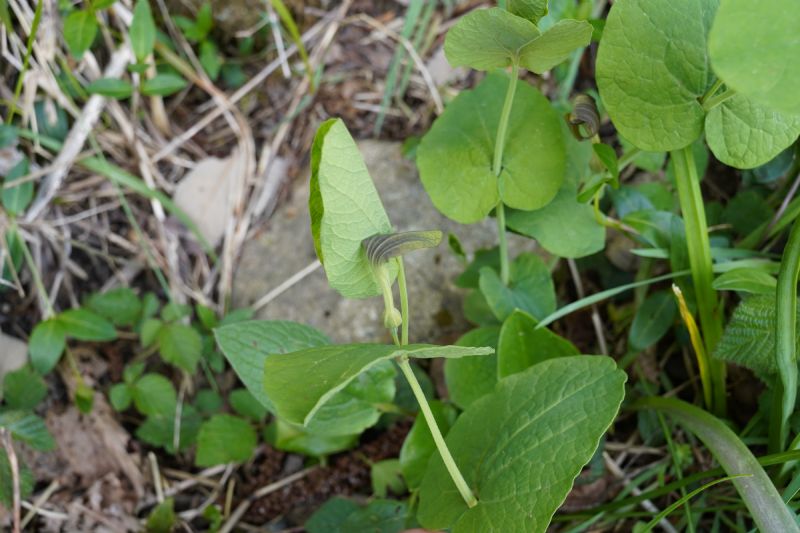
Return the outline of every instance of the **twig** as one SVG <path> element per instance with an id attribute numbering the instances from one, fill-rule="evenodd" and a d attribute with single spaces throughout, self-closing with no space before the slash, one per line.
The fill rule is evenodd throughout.
<path id="1" fill-rule="evenodd" d="M 18 460 L 11 441 L 11 436 L 9 430 L 5 428 L 0 428 L 0 439 L 2 439 L 2 444 L 6 452 L 12 476 L 13 498 L 13 533 L 20 533 L 21 529 L 20 504 L 21 500 L 20 493 L 20 488 L 19 467 Z"/>
<path id="2" fill-rule="evenodd" d="M 275 41 L 279 59 L 281 63 L 281 67 L 284 78 L 289 79 L 291 76 L 291 71 L 289 66 L 284 43 L 282 37 L 278 20 L 272 4 L 270 0 L 266 0 L 266 4 L 269 23 L 271 27 L 272 34 Z"/>
<path id="3" fill-rule="evenodd" d="M 304 477 L 318 467 L 311 467 L 288 476 L 287 477 L 263 487 L 252 494 L 240 503 L 223 526 L 218 533 L 230 533 L 244 514 L 254 502 Z"/>
<path id="4" fill-rule="evenodd" d="M 156 498 L 159 503 L 164 502 L 164 495 L 158 463 L 156 456 L 153 452 L 148 452 L 148 461 L 149 461 L 153 478 L 153 482 L 156 493 Z"/>
<path id="5" fill-rule="evenodd" d="M 98 120 L 106 101 L 106 97 L 96 94 L 89 98 L 80 115 L 71 129 L 58 156 L 52 164 L 54 171 L 43 179 L 36 198 L 28 210 L 25 217 L 25 222 L 31 222 L 39 216 L 55 195 L 60 186 Z M 108 65 L 103 74 L 104 78 L 117 78 L 121 76 L 132 57 L 129 45 L 123 44 L 114 52 Z"/>
<path id="6" fill-rule="evenodd" d="M 600 349 L 603 355 L 608 355 L 608 348 L 603 329 L 603 325 L 596 304 L 591 305 L 591 317 L 593 325 Z M 583 299 L 585 294 L 581 278 L 574 259 L 567 259 L 567 260 L 570 271 L 576 290 L 579 299 Z"/>
<path id="7" fill-rule="evenodd" d="M 320 267 L 321 263 L 317 259 L 311 263 L 270 291 L 258 300 L 252 307 L 253 311 L 257 311 L 265 306 L 273 300 Z"/>

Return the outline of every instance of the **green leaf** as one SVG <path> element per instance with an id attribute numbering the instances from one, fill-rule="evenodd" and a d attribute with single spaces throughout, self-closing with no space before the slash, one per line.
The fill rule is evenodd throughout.
<path id="1" fill-rule="evenodd" d="M 31 413 L 18 410 L 8 410 L 6 411 L 0 411 L 0 427 L 7 429 L 14 438 L 24 442 L 36 450 L 45 451 L 49 451 L 55 448 L 55 443 L 46 426 L 43 419 Z"/>
<path id="2" fill-rule="evenodd" d="M 223 404 L 223 399 L 219 393 L 211 389 L 201 389 L 196 395 L 194 403 L 195 407 L 201 415 L 208 416 L 220 410 Z"/>
<path id="3" fill-rule="evenodd" d="M 14 488 L 12 484 L 13 476 L 11 468 L 5 448 L 0 447 L 0 504 L 3 504 L 7 509 L 11 509 L 13 505 Z M 33 474 L 24 462 L 19 461 L 19 455 L 18 457 L 19 487 L 20 497 L 24 499 L 29 497 L 32 493 L 35 485 L 35 479 Z"/>
<path id="4" fill-rule="evenodd" d="M 114 5 L 117 0 L 95 0 L 91 2 L 92 7 L 96 10 L 106 9 Z"/>
<path id="5" fill-rule="evenodd" d="M 351 500 L 339 497 L 334 497 L 329 500 L 313 514 L 304 527 L 308 533 L 350 533 L 359 532 L 382 533 L 401 533 L 408 530 L 407 524 L 409 511 L 408 506 L 405 502 L 394 500 L 372 500 L 368 505 L 361 507 Z"/>
<path id="6" fill-rule="evenodd" d="M 146 528 L 146 533 L 171 533 L 179 521 L 174 510 L 174 502 L 173 498 L 167 498 L 156 506 L 151 512 L 147 519 Z"/>
<path id="7" fill-rule="evenodd" d="M 140 342 L 143 347 L 149 347 L 157 340 L 160 332 L 164 324 L 161 320 L 153 318 L 147 318 L 142 324 L 140 334 Z"/>
<path id="8" fill-rule="evenodd" d="M 344 296 L 350 298 L 363 298 L 378 295 L 380 291 L 361 243 L 365 239 L 374 235 L 390 233 L 393 229 L 359 151 L 341 119 L 332 119 L 323 123 L 318 129 L 312 150 L 311 163 L 312 172 L 309 205 L 312 232 L 316 252 L 323 265 L 330 285 Z"/>
<path id="9" fill-rule="evenodd" d="M 595 154 L 603 165 L 609 172 L 612 178 L 612 182 L 617 186 L 619 185 L 619 170 L 618 161 L 616 153 L 612 147 L 606 144 L 600 143 L 593 143 L 592 147 Z"/>
<path id="10" fill-rule="evenodd" d="M 315 511 L 304 526 L 308 533 L 342 533 L 341 528 L 348 516 L 359 509 L 359 505 L 352 500 L 342 497 L 336 496 L 331 498 Z"/>
<path id="11" fill-rule="evenodd" d="M 473 402 L 483 396 L 492 392 L 497 381 L 497 358 L 496 354 L 480 357 L 471 357 L 456 359 L 446 359 L 444 367 L 444 375 L 450 399 L 461 409 L 465 409 Z M 496 349 L 499 340 L 500 326 L 486 326 L 469 331 L 456 341 L 457 346 L 470 346 L 477 345 L 486 346 Z"/>
<path id="12" fill-rule="evenodd" d="M 758 294 L 747 297 L 736 307 L 713 354 L 715 358 L 741 365 L 753 370 L 762 380 L 777 374 L 777 367 L 775 361 L 775 339 L 776 321 L 775 308 L 776 304 L 775 291 L 768 294 Z"/>
<path id="13" fill-rule="evenodd" d="M 213 330 L 219 323 L 215 312 L 210 308 L 200 304 L 196 304 L 195 309 L 196 313 L 200 321 L 205 328 L 209 330 Z"/>
<path id="14" fill-rule="evenodd" d="M 4 377 L 2 386 L 3 398 L 7 406 L 12 409 L 31 410 L 35 408 L 47 395 L 47 386 L 43 379 L 30 367 L 27 365 L 19 369 L 8 373 Z"/>
<path id="15" fill-rule="evenodd" d="M 480 288 L 495 316 L 500 320 L 505 320 L 516 308 L 525 311 L 538 320 L 554 312 L 556 307 L 555 291 L 550 272 L 542 260 L 536 255 L 532 253 L 523 253 L 514 259 L 510 267 L 510 283 L 508 287 L 504 286 L 496 271 L 488 267 L 482 268 L 480 272 Z"/>
<path id="16" fill-rule="evenodd" d="M 550 359 L 567 356 L 578 355 L 579 351 L 572 343 L 546 328 L 537 328 L 537 321 L 527 313 L 517 310 L 512 313 L 504 322 L 501 329 L 497 349 L 497 371 L 499 379 L 521 372 L 534 365 Z"/>
<path id="17" fill-rule="evenodd" d="M 144 62 L 153 51 L 156 38 L 156 29 L 149 4 L 149 0 L 137 0 L 133 13 L 133 17 L 130 28 L 129 33 L 132 48 L 135 56 L 138 62 Z"/>
<path id="18" fill-rule="evenodd" d="M 577 201 L 577 187 L 565 182 L 553 200 L 541 209 L 530 211 L 508 210 L 506 222 L 507 227 L 514 231 L 537 240 L 545 250 L 560 257 L 577 258 L 593 254 L 603 249 L 605 242 L 605 227 L 598 223 L 591 205 Z"/>
<path id="19" fill-rule="evenodd" d="M 102 78 L 94 81 L 86 86 L 86 90 L 91 94 L 98 94 L 116 99 L 125 99 L 130 97 L 133 91 L 133 87 L 129 81 L 118 78 Z"/>
<path id="20" fill-rule="evenodd" d="M 520 65 L 530 71 L 541 74 L 551 69 L 569 58 L 575 50 L 585 47 L 590 43 L 593 31 L 590 23 L 584 21 L 565 19 L 558 22 L 520 50 Z"/>
<path id="21" fill-rule="evenodd" d="M 318 330 L 306 325 L 287 321 L 246 321 L 219 327 L 214 330 L 216 340 L 225 357 L 249 392 L 270 412 L 274 412 L 274 405 L 264 389 L 264 365 L 268 355 L 294 352 L 309 348 L 317 347 L 329 344 L 330 340 Z"/>
<path id="22" fill-rule="evenodd" d="M 30 338 L 28 347 L 31 364 L 36 371 L 43 375 L 49 373 L 56 366 L 60 359 L 66 345 L 66 330 L 62 323 L 55 318 L 51 318 L 36 325 L 33 330 Z"/>
<path id="23" fill-rule="evenodd" d="M 5 148 L 11 146 L 13 146 L 17 143 L 19 131 L 17 127 L 12 125 L 4 124 L 0 124 L 0 148 Z"/>
<path id="24" fill-rule="evenodd" d="M 108 341 L 117 339 L 117 333 L 112 323 L 92 312 L 86 309 L 79 308 L 66 311 L 57 315 L 55 319 L 63 329 L 67 336 L 78 340 L 87 341 Z"/>
<path id="25" fill-rule="evenodd" d="M 423 184 L 435 207 L 449 218 L 462 223 L 473 223 L 482 220 L 497 204 L 501 197 L 508 207 L 526 210 L 540 209 L 553 200 L 564 180 L 566 158 L 560 117 L 541 93 L 527 83 L 518 83 L 513 102 L 500 176 L 495 176 L 492 169 L 497 129 L 509 77 L 504 73 L 491 73 L 472 90 L 462 91 L 447 107 L 422 140 L 417 152 L 417 163 Z"/>
<path id="26" fill-rule="evenodd" d="M 154 77 L 146 80 L 141 84 L 141 94 L 148 96 L 168 96 L 182 90 L 187 86 L 187 82 L 180 76 L 176 74 L 158 74 Z"/>
<path id="27" fill-rule="evenodd" d="M 775 486 L 749 449 L 725 423 L 703 410 L 677 399 L 652 397 L 637 401 L 637 407 L 656 410 L 668 414 L 694 434 L 706 445 L 722 467 L 729 476 L 745 475 L 731 480 L 749 510 L 758 529 L 762 531 L 800 532 L 794 514 L 783 501 Z"/>
<path id="28" fill-rule="evenodd" d="M 98 30 L 98 23 L 96 17 L 95 12 L 91 10 L 76 10 L 69 14 L 64 21 L 63 26 L 63 37 L 73 56 L 77 59 L 81 59 L 86 50 L 88 50 L 94 40 Z"/>
<path id="29" fill-rule="evenodd" d="M 274 404 L 278 415 L 291 422 L 307 425 L 320 408 L 333 396 L 361 374 L 379 363 L 403 356 L 414 358 L 459 357 L 478 355 L 488 355 L 494 351 L 490 348 L 477 348 L 452 346 L 412 345 L 402 347 L 365 344 L 319 346 L 287 354 L 274 354 L 266 359 L 264 385 L 266 392 Z"/>
<path id="30" fill-rule="evenodd" d="M 211 4 L 205 1 L 198 11 L 193 26 L 190 30 L 185 32 L 187 39 L 197 42 L 202 41 L 206 38 L 213 26 L 213 17 Z"/>
<path id="31" fill-rule="evenodd" d="M 201 65 L 210 79 L 214 81 L 218 78 L 223 62 L 223 60 L 215 44 L 211 41 L 204 41 L 200 44 L 199 59 Z"/>
<path id="32" fill-rule="evenodd" d="M 192 312 L 192 307 L 187 304 L 179 304 L 174 302 L 170 302 L 163 307 L 161 314 L 162 320 L 169 322 L 176 321 L 190 316 Z"/>
<path id="33" fill-rule="evenodd" d="M 246 389 L 236 389 L 230 392 L 228 399 L 232 409 L 241 415 L 257 422 L 263 421 L 267 414 L 267 409 Z"/>
<path id="34" fill-rule="evenodd" d="M 109 399 L 112 406 L 116 411 L 121 412 L 127 410 L 130 406 L 133 400 L 133 389 L 126 383 L 118 383 L 113 385 L 109 391 Z"/>
<path id="35" fill-rule="evenodd" d="M 712 287 L 719 291 L 735 291 L 754 294 L 774 294 L 777 286 L 777 281 L 773 276 L 761 269 L 755 268 L 736 268 L 718 276 L 713 282 Z"/>
<path id="36" fill-rule="evenodd" d="M 609 13 L 598 52 L 596 70 L 597 84 L 604 104 L 617 129 L 636 146 L 647 151 L 667 151 L 685 147 L 699 137 L 702 131 L 705 113 L 699 101 L 712 81 L 706 50 L 707 37 L 717 5 L 717 0 L 677 0 L 668 2 L 661 0 L 624 0 L 613 3 Z"/>
<path id="37" fill-rule="evenodd" d="M 137 379 L 141 376 L 145 369 L 145 362 L 138 362 L 136 363 L 132 363 L 126 366 L 123 371 L 123 380 L 126 384 L 133 385 Z"/>
<path id="38" fill-rule="evenodd" d="M 643 350 L 658 342 L 673 324 L 677 311 L 677 307 L 674 295 L 667 291 L 660 291 L 649 294 L 637 311 L 629 332 L 628 343 L 637 351 Z"/>
<path id="39" fill-rule="evenodd" d="M 265 440 L 277 449 L 314 457 L 324 457 L 353 447 L 358 441 L 360 434 L 346 435 L 321 435 L 300 426 L 289 423 L 279 418 L 275 418 L 265 432 Z"/>
<path id="40" fill-rule="evenodd" d="M 800 13 L 794 0 L 775 0 L 755 4 L 742 0 L 723 0 L 717 13 L 708 40 L 708 47 L 712 67 L 717 74 L 730 88 L 767 107 L 787 113 L 800 114 L 800 97 L 796 91 L 800 82 L 800 66 L 795 60 L 800 54 L 800 43 L 797 39 L 797 29 L 800 25 Z"/>
<path id="41" fill-rule="evenodd" d="M 718 159 L 727 165 L 743 169 L 754 168 L 771 160 L 795 141 L 800 133 L 800 115 L 792 115 L 774 111 L 741 95 L 734 95 L 709 111 L 705 121 L 706 140 L 711 150 Z"/>
<path id="42" fill-rule="evenodd" d="M 192 446 L 196 440 L 199 428 L 203 421 L 193 406 L 189 404 L 183 404 L 181 412 L 179 442 L 179 450 L 175 449 L 175 412 L 149 415 L 136 431 L 136 437 L 143 442 L 154 446 L 161 447 L 171 454 L 185 450 Z"/>
<path id="43" fill-rule="evenodd" d="M 561 20 L 546 32 L 541 33 L 532 21 L 500 8 L 491 8 L 472 11 L 463 17 L 448 31 L 445 42 L 445 54 L 451 66 L 465 66 L 478 70 L 491 70 L 517 64 L 536 73 L 542 73 L 566 59 L 575 49 L 588 45 L 592 34 L 591 25 L 583 21 Z M 534 14 L 535 8 L 526 11 L 526 15 Z"/>
<path id="44" fill-rule="evenodd" d="M 225 414 L 220 414 L 214 416 L 201 426 L 197 439 L 197 452 L 195 462 L 198 466 L 205 467 L 232 462 L 245 462 L 251 457 L 257 443 L 257 435 L 250 423 L 241 418 Z"/>
<path id="45" fill-rule="evenodd" d="M 14 31 L 14 27 L 13 27 L 7 0 L 0 0 L 0 23 L 4 25 L 9 32 Z M 11 507 L 9 503 L 7 503 L 7 507 Z"/>
<path id="46" fill-rule="evenodd" d="M 135 323 L 139 316 L 141 311 L 141 302 L 131 288 L 123 287 L 105 292 L 92 294 L 88 299 L 85 304 L 90 310 L 105 318 L 111 320 L 116 326 L 129 326 Z"/>
<path id="47" fill-rule="evenodd" d="M 202 340 L 199 333 L 189 326 L 177 322 L 163 326 L 160 330 L 158 336 L 159 349 L 161 356 L 165 361 L 193 374 L 202 355 Z"/>
<path id="48" fill-rule="evenodd" d="M 3 187 L 2 194 L 2 203 L 4 208 L 12 214 L 19 214 L 23 212 L 30 203 L 33 197 L 34 185 L 32 181 L 28 181 L 8 188 Z M 11 168 L 3 181 L 4 184 L 12 182 L 29 174 L 29 163 L 27 158 L 23 157 L 15 166 Z"/>
<path id="49" fill-rule="evenodd" d="M 409 489 L 413 490 L 419 487 L 425 474 L 430 457 L 437 453 L 436 446 L 429 428 L 423 415 L 418 414 L 402 446 L 399 457 L 400 467 Z M 455 408 L 439 401 L 430 401 L 430 407 L 441 433 L 446 436 L 450 428 L 454 423 L 457 417 L 457 412 Z M 447 361 L 458 361 L 456 359 Z"/>
<path id="50" fill-rule="evenodd" d="M 371 471 L 372 490 L 374 495 L 379 498 L 385 498 L 390 492 L 396 495 L 400 495 L 406 492 L 406 487 L 402 476 L 400 463 L 399 459 L 387 459 L 372 464 Z"/>
<path id="51" fill-rule="evenodd" d="M 141 377 L 135 384 L 133 388 L 133 400 L 137 410 L 142 414 L 147 415 L 162 415 L 167 417 L 174 416 L 174 412 L 177 405 L 177 396 L 172 382 L 162 375 L 153 373 L 148 373 Z"/>
<path id="52" fill-rule="evenodd" d="M 434 530 L 448 528 L 454 533 L 477 531 L 529 532 L 544 531 L 556 509 L 562 504 L 580 470 L 592 457 L 601 437 L 613 420 L 623 399 L 626 376 L 609 357 L 597 356 L 576 356 L 549 360 L 501 380 L 493 393 L 473 403 L 459 418 L 448 434 L 446 441 L 469 486 L 478 489 L 478 504 L 470 509 L 465 504 L 438 454 L 432 457 L 420 489 L 419 521 L 425 528 Z"/>
<path id="53" fill-rule="evenodd" d="M 510 13 L 529 20 L 535 24 L 548 13 L 548 0 L 507 0 L 506 7 Z"/>
<path id="54" fill-rule="evenodd" d="M 496 6 L 495 8 L 475 10 L 460 18 L 454 26 L 447 32 L 444 49 L 448 61 L 453 67 L 464 66 L 478 70 L 488 70 L 507 67 L 520 60 L 520 51 L 542 34 L 534 23 Z"/>
<path id="55" fill-rule="evenodd" d="M 83 414 L 87 414 L 92 411 L 94 399 L 94 392 L 93 388 L 84 382 L 85 383 L 79 383 L 74 394 L 74 402 L 79 411 Z"/>

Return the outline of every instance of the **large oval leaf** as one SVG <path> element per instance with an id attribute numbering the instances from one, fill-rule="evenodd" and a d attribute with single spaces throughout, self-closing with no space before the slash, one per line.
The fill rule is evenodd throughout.
<path id="1" fill-rule="evenodd" d="M 446 216 L 461 223 L 473 223 L 482 220 L 497 204 L 501 197 L 507 206 L 525 210 L 538 209 L 548 204 L 555 196 L 564 180 L 565 152 L 559 116 L 544 96 L 527 83 L 519 82 L 513 102 L 500 176 L 496 177 L 492 171 L 495 137 L 509 78 L 505 73 L 492 73 L 472 90 L 461 92 L 445 110 L 422 140 L 417 153 L 417 162 L 422 182 L 434 205 Z"/>
<path id="2" fill-rule="evenodd" d="M 717 13 L 709 37 L 708 46 L 712 66 L 717 74 L 732 88 L 756 102 L 773 109 L 789 113 L 800 114 L 800 92 L 796 89 L 800 83 L 800 41 L 796 38 L 800 25 L 800 12 L 796 0 L 773 0 L 755 3 L 747 0 L 723 0 Z"/>
<path id="3" fill-rule="evenodd" d="M 388 345 L 365 344 L 323 346 L 285 354 L 275 354 L 266 359 L 264 370 L 264 388 L 275 406 L 277 414 L 292 422 L 306 425 L 331 398 L 363 373 L 378 365 L 396 357 L 405 356 L 414 358 L 459 357 L 492 354 L 494 349 L 451 346 L 439 346 L 419 344 L 400 347 Z"/>
<path id="4" fill-rule="evenodd" d="M 421 486 L 418 518 L 424 527 L 435 530 L 449 528 L 454 533 L 500 531 L 507 533 L 544 531 L 554 513 L 564 500 L 581 469 L 591 458 L 601 437 L 613 420 L 623 399 L 626 376 L 610 358 L 599 356 L 576 356 L 549 360 L 501 380 L 493 393 L 473 403 L 456 422 L 448 434 L 446 441 L 469 486 L 477 493 L 478 505 L 470 509 L 466 506 L 439 456 L 432 457 Z"/>
<path id="5" fill-rule="evenodd" d="M 621 0 L 614 3 L 608 15 L 598 53 L 596 78 L 599 90 L 607 110 L 619 131 L 636 146 L 646 151 L 662 151 L 678 149 L 688 145 L 701 135 L 705 113 L 698 100 L 710 85 L 711 75 L 706 52 L 706 41 L 718 0 Z"/>
<path id="6" fill-rule="evenodd" d="M 735 95 L 709 111 L 705 123 L 707 143 L 716 157 L 725 164 L 738 168 L 748 169 L 756 167 L 771 160 L 795 141 L 800 133 L 800 115 L 785 114 L 771 110 L 749 98 L 741 95 Z"/>
<path id="7" fill-rule="evenodd" d="M 361 243 L 365 239 L 374 235 L 391 233 L 392 227 L 359 150 L 341 119 L 332 119 L 323 123 L 318 129 L 312 150 L 311 161 L 312 171 L 309 204 L 312 233 L 317 254 L 325 270 L 330 285 L 345 297 L 362 298 L 378 295 L 380 291 Z"/>

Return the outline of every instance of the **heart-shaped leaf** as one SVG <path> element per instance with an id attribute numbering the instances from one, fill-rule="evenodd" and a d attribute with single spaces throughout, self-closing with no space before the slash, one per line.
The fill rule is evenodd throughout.
<path id="1" fill-rule="evenodd" d="M 531 42 L 522 48 L 520 52 L 520 65 L 528 70 L 539 74 L 544 73 L 569 58 L 572 52 L 589 44 L 592 34 L 592 26 L 584 21 L 565 19 L 558 22 Z"/>
<path id="2" fill-rule="evenodd" d="M 474 89 L 461 92 L 445 110 L 422 140 L 417 152 L 417 163 L 423 184 L 434 205 L 449 218 L 462 223 L 473 223 L 482 220 L 497 204 L 500 198 L 510 207 L 527 210 L 538 209 L 548 204 L 555 196 L 564 180 L 565 154 L 561 120 L 546 98 L 527 83 L 519 82 L 515 93 L 503 155 L 502 170 L 498 178 L 492 171 L 496 133 L 509 78 L 505 73 L 491 73 Z"/>
<path id="3" fill-rule="evenodd" d="M 702 131 L 705 112 L 698 100 L 710 85 L 711 75 L 706 52 L 707 37 L 717 6 L 718 0 L 621 0 L 614 3 L 607 18 L 598 53 L 596 71 L 597 82 L 603 102 L 617 129 L 639 148 L 649 151 L 665 151 L 684 147 L 699 137 Z"/>
<path id="4" fill-rule="evenodd" d="M 444 374 L 450 400 L 461 409 L 465 409 L 474 401 L 492 391 L 497 381 L 497 356 L 493 354 L 482 357 L 472 357 L 446 360 L 444 366 Z M 471 330 L 458 339 L 455 345 L 466 346 L 488 346 L 496 349 L 498 343 L 500 330 L 499 326 L 487 326 Z"/>
<path id="5" fill-rule="evenodd" d="M 738 168 L 754 168 L 771 160 L 795 141 L 800 133 L 800 115 L 792 115 L 771 110 L 749 98 L 741 95 L 734 95 L 709 111 L 705 121 L 706 140 L 714 155 L 725 164 Z"/>
<path id="6" fill-rule="evenodd" d="M 462 414 L 448 434 L 446 441 L 469 486 L 476 492 L 478 503 L 473 509 L 467 507 L 448 474 L 440 456 L 432 457 L 420 489 L 419 521 L 427 529 L 436 530 L 448 528 L 454 533 L 481 531 L 525 532 L 544 531 L 557 508 L 562 504 L 580 470 L 591 458 L 601 437 L 613 420 L 623 399 L 626 376 L 610 358 L 599 356 L 573 356 L 545 361 L 500 381 L 493 393 L 475 402 Z"/>
<path id="7" fill-rule="evenodd" d="M 311 191 L 309 201 L 312 233 L 317 254 L 323 265 L 330 285 L 344 296 L 351 298 L 364 298 L 380 294 L 380 289 L 374 277 L 361 241 L 374 235 L 391 233 L 392 227 L 359 150 L 341 119 L 331 119 L 322 124 L 317 131 L 312 150 L 311 165 Z"/>
<path id="8" fill-rule="evenodd" d="M 744 0 L 723 0 L 718 10 L 709 36 L 708 45 L 711 64 L 715 72 L 731 88 L 766 107 L 787 113 L 800 114 L 800 94 L 797 89 L 800 84 L 800 41 L 796 38 L 800 24 L 800 10 L 795 0 L 773 0 L 755 3 Z"/>
<path id="9" fill-rule="evenodd" d="M 422 345 L 396 346 L 368 344 L 322 346 L 285 354 L 276 354 L 266 358 L 264 377 L 264 387 L 278 414 L 290 422 L 307 425 L 314 416 L 334 395 L 371 368 L 396 357 L 405 356 L 414 358 L 459 357 L 492 354 L 492 348 Z"/>
<path id="10" fill-rule="evenodd" d="M 497 350 L 497 374 L 500 379 L 522 371 L 534 365 L 550 359 L 567 356 L 578 355 L 579 351 L 572 343 L 546 328 L 537 328 L 538 322 L 526 312 L 517 310 L 512 313 L 505 321 L 501 329 Z"/>
<path id="11" fill-rule="evenodd" d="M 508 0 L 506 4 L 508 11 L 518 16 L 529 20 L 535 24 L 548 13 L 548 0 Z"/>
<path id="12" fill-rule="evenodd" d="M 436 446 L 427 423 L 422 414 L 418 414 L 402 446 L 399 457 L 401 470 L 409 489 L 416 489 L 420 484 L 425 474 L 430 457 L 436 453 Z M 447 434 L 457 417 L 457 410 L 451 405 L 438 401 L 430 401 L 430 407 L 439 428 L 443 435 Z M 485 358 L 466 358 L 462 360 L 479 359 Z"/>

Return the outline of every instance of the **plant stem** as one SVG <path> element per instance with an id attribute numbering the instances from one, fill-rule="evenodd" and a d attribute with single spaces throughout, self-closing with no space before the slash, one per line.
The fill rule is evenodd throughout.
<path id="1" fill-rule="evenodd" d="M 702 334 L 709 359 L 709 370 L 713 393 L 713 405 L 709 406 L 716 415 L 723 416 L 726 410 L 726 401 L 725 378 L 726 368 L 724 362 L 712 359 L 711 355 L 722 334 L 722 323 L 720 318 L 717 295 L 712 286 L 713 274 L 708 231 L 702 195 L 691 146 L 670 153 L 675 165 L 675 175 L 681 209 L 684 219 L 689 259 Z"/>
<path id="2" fill-rule="evenodd" d="M 713 97 L 722 86 L 724 82 L 718 78 L 712 85 L 708 90 L 700 99 L 700 103 L 703 104 L 708 101 L 712 97 Z"/>
<path id="3" fill-rule="evenodd" d="M 409 342 L 409 310 L 407 289 L 405 272 L 404 269 L 404 263 L 402 257 L 398 256 L 397 258 L 398 268 L 398 287 L 400 296 L 402 323 L 402 330 L 401 345 L 407 345 Z"/>
<path id="4" fill-rule="evenodd" d="M 44 306 L 42 319 L 46 320 L 56 314 L 43 282 L 39 271 L 24 239 L 18 230 L 16 220 L 12 219 L 10 222 L 10 231 L 16 235 L 26 263 L 30 272 L 39 297 Z"/>
<path id="5" fill-rule="evenodd" d="M 467 505 L 471 508 L 477 505 L 477 500 L 457 466 L 446 444 L 428 403 L 424 393 L 406 357 L 402 356 L 396 359 L 399 366 L 410 386 L 428 426 L 440 455 L 453 481 Z M 398 256 L 398 285 L 401 302 L 401 313 L 403 320 L 402 343 L 397 337 L 396 329 L 392 332 L 395 343 L 399 345 L 408 345 L 408 298 L 406 280 L 402 258 Z"/>
<path id="6" fill-rule="evenodd" d="M 797 286 L 800 273 L 800 223 L 795 222 L 786 245 L 781 263 L 776 294 L 776 333 L 775 356 L 780 379 L 773 396 L 773 414 L 770 418 L 769 445 L 771 450 L 782 451 L 788 435 L 788 419 L 794 410 L 798 379 L 795 352 L 797 300 Z"/>
<path id="7" fill-rule="evenodd" d="M 447 469 L 457 488 L 468 507 L 472 508 L 477 505 L 477 500 L 457 466 L 449 450 L 439 429 L 423 391 L 420 386 L 406 357 L 400 357 L 397 361 L 413 392 L 420 406 L 421 410 L 430 430 L 438 450 Z"/>
<path id="8" fill-rule="evenodd" d="M 733 96 L 737 93 L 732 89 L 727 89 L 719 94 L 711 97 L 702 104 L 704 111 L 708 112 L 713 108 L 722 103 Z"/>
<path id="9" fill-rule="evenodd" d="M 502 109 L 495 141 L 492 170 L 494 175 L 499 178 L 502 168 L 502 163 L 505 141 L 509 119 L 518 80 L 519 65 L 515 63 L 512 68 L 511 76 Z M 500 261 L 501 269 L 500 276 L 504 285 L 508 285 L 509 279 L 509 264 L 508 251 L 506 237 L 506 231 L 504 205 L 501 197 L 498 202 L 496 209 L 496 214 L 498 226 L 498 234 L 500 250 Z"/>

